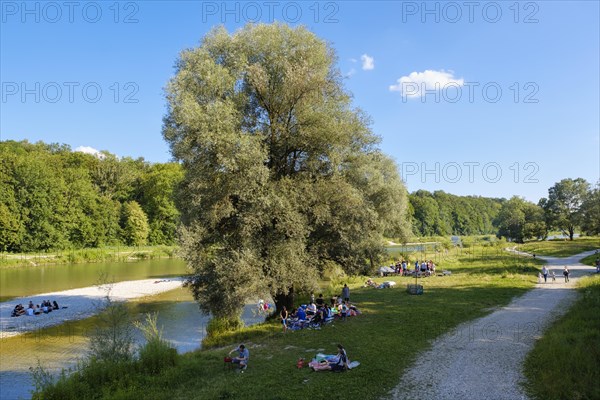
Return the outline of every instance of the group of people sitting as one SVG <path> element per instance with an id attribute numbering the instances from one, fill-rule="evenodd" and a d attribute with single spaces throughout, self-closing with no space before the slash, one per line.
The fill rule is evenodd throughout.
<path id="1" fill-rule="evenodd" d="M 414 270 L 411 271 L 408 260 L 402 260 L 390 265 L 390 268 L 394 270 L 394 274 L 395 273 L 401 276 L 408 275 L 413 275 L 418 274 L 419 276 L 423 275 L 428 276 L 434 275 L 436 270 L 436 264 L 431 260 L 421 260 L 423 261 L 416 260 L 414 266 Z"/>
<path id="2" fill-rule="evenodd" d="M 351 304 L 348 300 L 344 299 L 340 296 L 335 296 L 330 299 L 330 303 L 327 305 L 321 293 L 318 298 L 306 305 L 302 305 L 293 311 L 285 318 L 287 310 L 282 310 L 282 323 L 284 326 L 284 331 L 288 329 L 297 330 L 307 327 L 314 328 L 320 328 L 322 325 L 330 322 L 337 318 L 344 320 L 350 316 L 355 316 L 361 313 L 356 306 Z"/>
<path id="3" fill-rule="evenodd" d="M 31 300 L 27 308 L 26 308 L 21 304 L 17 304 L 14 308 L 11 314 L 11 317 L 18 317 L 22 315 L 32 316 L 37 315 L 44 313 L 46 314 L 54 310 L 58 310 L 59 308 L 57 301 L 50 302 L 50 300 L 46 300 L 41 303 L 35 306 Z"/>

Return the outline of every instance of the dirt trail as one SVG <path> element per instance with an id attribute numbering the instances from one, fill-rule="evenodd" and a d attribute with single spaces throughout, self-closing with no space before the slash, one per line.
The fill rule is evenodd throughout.
<path id="1" fill-rule="evenodd" d="M 527 354 L 532 348 L 535 341 L 555 318 L 565 312 L 576 298 L 576 282 L 578 277 L 595 272 L 595 268 L 580 264 L 579 259 L 595 253 L 590 251 L 566 258 L 546 257 L 538 257 L 545 260 L 549 269 L 557 274 L 555 284 L 548 277 L 548 283 L 537 284 L 535 288 L 521 297 L 515 299 L 508 305 L 485 317 L 461 325 L 449 333 L 434 341 L 430 350 L 422 354 L 414 365 L 409 367 L 399 383 L 388 397 L 394 399 L 503 400 L 528 399 L 519 384 L 523 378 L 522 365 Z M 565 283 L 562 272 L 565 265 L 570 269 L 572 278 L 569 283 Z"/>

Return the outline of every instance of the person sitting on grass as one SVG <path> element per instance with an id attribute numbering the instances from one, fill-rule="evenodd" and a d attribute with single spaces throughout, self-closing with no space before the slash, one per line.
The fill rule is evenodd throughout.
<path id="1" fill-rule="evenodd" d="M 238 352 L 238 356 L 232 359 L 232 363 L 240 365 L 240 369 L 245 370 L 247 367 L 248 362 L 249 358 L 249 352 L 246 348 L 244 344 L 240 344 L 237 348 L 231 350 L 228 354 L 230 354 L 236 351 Z"/>
<path id="2" fill-rule="evenodd" d="M 307 306 L 306 311 L 306 313 L 308 317 L 311 317 L 315 315 L 317 311 L 316 303 L 312 302 Z"/>
<path id="3" fill-rule="evenodd" d="M 307 319 L 307 315 L 303 307 L 299 307 L 296 313 L 297 319 L 301 321 Z"/>
<path id="4" fill-rule="evenodd" d="M 325 303 L 323 296 L 323 294 L 319 294 L 318 298 L 316 300 L 316 304 L 318 307 L 322 307 Z"/>
<path id="5" fill-rule="evenodd" d="M 343 371 L 348 369 L 348 361 L 346 352 L 344 348 L 341 344 L 337 344 L 338 352 L 335 360 L 328 363 L 328 369 L 332 371 Z"/>

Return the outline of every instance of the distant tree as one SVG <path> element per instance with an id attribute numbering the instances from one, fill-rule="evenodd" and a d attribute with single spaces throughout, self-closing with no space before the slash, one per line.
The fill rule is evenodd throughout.
<path id="1" fill-rule="evenodd" d="M 121 218 L 122 224 L 122 233 L 125 244 L 132 246 L 146 245 L 149 231 L 148 218 L 138 203 L 134 201 L 123 203 L 122 210 L 122 214 Z"/>
<path id="2" fill-rule="evenodd" d="M 94 169 L 91 172 L 92 181 L 102 195 L 121 202 L 132 200 L 135 190 L 137 182 L 141 175 L 146 164 L 142 158 L 135 160 L 131 158 L 127 157 L 120 159 L 116 156 L 107 152 L 102 152 L 101 158 L 97 158 Z"/>
<path id="3" fill-rule="evenodd" d="M 449 233 L 440 225 L 440 210 L 437 202 L 428 191 L 419 190 L 409 196 L 413 211 L 413 220 L 412 224 L 415 232 L 423 236 L 445 235 Z"/>
<path id="4" fill-rule="evenodd" d="M 581 178 L 573 179 L 564 179 L 557 183 L 548 190 L 548 198 L 541 199 L 539 204 L 544 208 L 547 221 L 553 227 L 559 229 L 572 240 L 574 235 L 575 229 L 582 223 L 582 205 L 587 195 L 590 186 L 588 182 Z"/>
<path id="5" fill-rule="evenodd" d="M 411 214 L 413 218 L 413 225 L 416 235 L 431 236 L 437 235 L 442 236 L 450 234 L 461 235 L 484 234 L 497 233 L 494 222 L 503 200 L 473 196 L 457 196 L 440 191 L 436 191 L 432 194 L 424 190 L 418 190 L 409 196 L 411 207 Z"/>
<path id="6" fill-rule="evenodd" d="M 547 230 L 544 219 L 544 216 L 542 208 L 517 196 L 514 196 L 503 204 L 497 217 L 496 222 L 498 226 L 498 236 L 520 243 L 527 239 L 545 237 Z"/>
<path id="7" fill-rule="evenodd" d="M 183 178 L 183 170 L 180 164 L 174 163 L 168 163 L 166 164 L 155 164 L 149 167 L 140 178 L 139 191 L 140 192 L 138 196 L 140 204 L 148 216 L 150 226 L 149 239 L 150 244 L 174 244 L 176 240 L 176 236 L 180 215 L 175 203 L 175 190 L 181 182 Z"/>
<path id="8" fill-rule="evenodd" d="M 335 53 L 328 45 L 303 27 L 293 28 L 280 24 L 248 25 L 230 36 L 222 27 L 209 33 L 199 47 L 182 52 L 177 64 L 177 70 L 167 89 L 168 109 L 163 132 L 175 158 L 183 163 L 185 174 L 178 201 L 182 216 L 182 253 L 194 272 L 190 287 L 201 308 L 217 318 L 228 320 L 239 318 L 244 302 L 260 294 L 272 295 L 278 308 L 293 303 L 294 293 L 314 287 L 319 272 L 327 262 L 335 262 L 349 272 L 365 270 L 365 265 L 374 264 L 384 255 L 383 233 L 406 235 L 406 192 L 392 161 L 377 151 L 378 138 L 370 131 L 368 118 L 350 106 L 350 96 L 342 87 L 340 72 L 335 67 Z"/>
<path id="9" fill-rule="evenodd" d="M 8 153 L 4 147 L 0 147 L 0 251 L 17 251 L 23 237 L 25 228 L 20 215 L 20 210 L 18 205 L 14 188 L 13 166 L 15 156 Z"/>
<path id="10" fill-rule="evenodd" d="M 600 182 L 598 182 L 595 187 L 589 191 L 585 197 L 581 207 L 581 229 L 588 235 L 596 235 L 600 234 Z"/>

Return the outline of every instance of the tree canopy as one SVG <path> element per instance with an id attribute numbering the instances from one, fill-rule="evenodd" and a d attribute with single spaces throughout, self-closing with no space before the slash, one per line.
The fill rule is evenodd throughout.
<path id="1" fill-rule="evenodd" d="M 182 177 L 181 166 L 175 163 L 159 164 L 150 164 L 141 159 L 119 158 L 105 151 L 100 157 L 73 151 L 66 145 L 6 141 L 0 143 L 0 251 L 23 252 L 56 249 L 92 247 L 122 243 L 143 244 L 148 237 L 150 244 L 174 244 L 179 218 L 174 203 L 174 190 Z"/>
<path id="2" fill-rule="evenodd" d="M 195 273 L 189 284 L 202 309 L 220 318 L 236 318 L 246 300 L 261 294 L 274 296 L 278 306 L 291 302 L 295 291 L 312 288 L 325 262 L 335 262 L 351 273 L 375 264 L 384 251 L 382 238 L 385 233 L 397 236 L 408 235 L 408 223 L 405 216 L 407 195 L 394 163 L 377 149 L 379 138 L 370 131 L 368 118 L 359 110 L 352 107 L 350 94 L 344 89 L 333 49 L 305 28 L 274 24 L 247 25 L 231 35 L 220 27 L 207 34 L 199 47 L 182 51 L 176 65 L 176 74 L 167 86 L 168 112 L 164 120 L 163 133 L 175 158 L 183 163 L 185 174 L 178 201 L 183 222 L 182 253 Z"/>
<path id="3" fill-rule="evenodd" d="M 503 237 L 521 243 L 526 239 L 535 238 L 545 238 L 547 235 L 547 227 L 545 222 L 543 209 L 537 205 L 517 196 L 513 196 L 509 201 L 503 203 L 496 220 L 498 227 L 498 236 Z"/>
<path id="4" fill-rule="evenodd" d="M 414 233 L 420 236 L 470 235 L 477 234 L 488 234 L 498 232 L 494 221 L 504 200 L 474 196 L 458 196 L 439 191 L 431 193 L 425 190 L 419 190 L 409 195 L 410 211 Z"/>
<path id="5" fill-rule="evenodd" d="M 565 234 L 569 236 L 570 240 L 573 240 L 575 229 L 581 225 L 582 219 L 582 206 L 588 194 L 590 186 L 588 182 L 582 178 L 572 179 L 568 178 L 556 183 L 548 189 L 548 198 L 541 199 L 539 204 L 544 209 L 548 224 L 552 227 L 559 229 Z"/>

